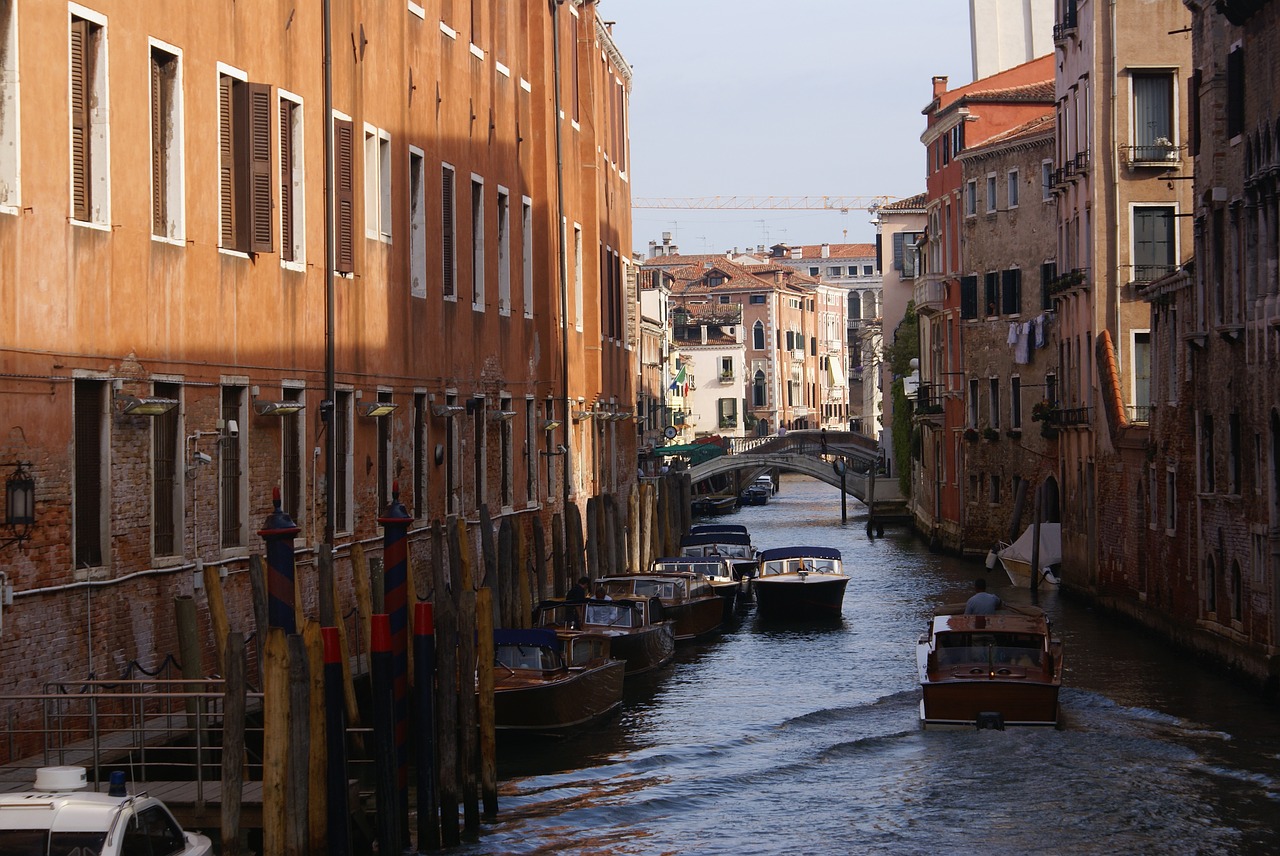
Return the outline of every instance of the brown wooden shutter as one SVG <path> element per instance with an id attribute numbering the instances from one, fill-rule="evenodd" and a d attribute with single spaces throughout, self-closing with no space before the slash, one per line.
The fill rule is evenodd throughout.
<path id="1" fill-rule="evenodd" d="M 256 253 L 268 253 L 273 252 L 271 216 L 272 212 L 271 151 L 271 88 L 269 84 L 251 83 L 248 87 L 248 140 L 250 171 L 249 193 L 250 229 L 250 251 Z"/>
<path id="2" fill-rule="evenodd" d="M 167 236 L 166 184 L 164 154 L 165 149 L 163 96 L 162 67 L 159 59 L 153 51 L 150 62 L 151 78 L 151 119 L 153 234 L 160 236 Z"/>
<path id="3" fill-rule="evenodd" d="M 442 186 L 441 193 L 442 223 L 441 232 L 443 265 L 442 276 L 443 295 L 448 296 L 455 295 L 455 238 L 454 234 L 455 222 L 454 182 L 455 174 L 453 170 L 442 167 Z"/>
<path id="4" fill-rule="evenodd" d="M 282 99 L 279 104 L 280 170 L 281 168 L 280 195 L 281 248 L 281 259 L 285 261 L 295 261 L 292 186 L 293 161 L 294 155 L 291 128 L 291 102 Z"/>
<path id="5" fill-rule="evenodd" d="M 91 81 L 89 44 L 90 36 L 90 23 L 82 19 L 71 19 L 71 48 L 70 67 L 71 87 L 72 213 L 74 219 L 86 221 L 90 219 L 90 141 L 89 90 Z"/>
<path id="6" fill-rule="evenodd" d="M 354 139 L 353 122 L 334 119 L 335 178 L 335 269 L 342 273 L 354 273 Z"/>
<path id="7" fill-rule="evenodd" d="M 236 235 L 235 177 L 235 150 L 233 136 L 233 78 L 223 74 L 219 81 L 219 135 L 220 177 L 219 193 L 220 215 L 220 239 L 222 247 L 232 249 L 237 248 Z"/>

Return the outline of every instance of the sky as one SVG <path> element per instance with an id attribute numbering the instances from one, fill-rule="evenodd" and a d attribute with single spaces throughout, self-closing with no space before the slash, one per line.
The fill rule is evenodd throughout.
<path id="1" fill-rule="evenodd" d="M 739 196 L 871 196 L 908 197 L 925 190 L 922 110 L 930 100 L 934 75 L 948 76 L 951 89 L 972 81 L 968 1 L 958 0 L 598 0 L 601 19 L 614 22 L 612 36 L 634 72 L 630 106 L 631 188 L 633 198 Z M 872 242 L 875 234 L 867 211 L 637 209 L 633 210 L 633 245 L 639 254 L 668 231 L 683 254 L 714 253 L 760 245 Z"/>

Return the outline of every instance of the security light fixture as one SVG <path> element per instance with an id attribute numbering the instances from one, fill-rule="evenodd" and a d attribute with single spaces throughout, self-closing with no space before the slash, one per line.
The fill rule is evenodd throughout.
<path id="1" fill-rule="evenodd" d="M 122 395 L 117 393 L 115 399 L 124 415 L 151 417 L 162 415 L 177 406 L 179 402 L 175 399 L 156 397 L 140 397 L 129 395 Z"/>
<path id="2" fill-rule="evenodd" d="M 378 401 L 360 405 L 360 411 L 363 416 L 371 418 L 379 418 L 391 415 L 399 406 L 398 404 L 386 401 Z"/>
<path id="3" fill-rule="evenodd" d="M 573 411 L 572 416 L 575 421 L 581 421 L 592 418 L 595 414 L 595 412 L 590 410 L 579 410 L 577 411 Z"/>
<path id="4" fill-rule="evenodd" d="M 446 405 L 436 404 L 432 406 L 432 413 L 438 417 L 446 417 L 461 412 L 465 409 L 463 405 Z"/>
<path id="5" fill-rule="evenodd" d="M 491 410 L 487 412 L 491 421 L 505 421 L 510 420 L 516 415 L 516 411 L 512 410 Z"/>
<path id="6" fill-rule="evenodd" d="M 562 423 L 558 420 L 544 420 L 542 427 L 544 430 L 549 431 L 555 430 L 559 428 Z"/>
<path id="7" fill-rule="evenodd" d="M 253 403 L 255 411 L 259 416 L 284 416 L 294 414 L 304 409 L 306 405 L 300 400 L 282 400 L 276 401 L 255 399 Z"/>

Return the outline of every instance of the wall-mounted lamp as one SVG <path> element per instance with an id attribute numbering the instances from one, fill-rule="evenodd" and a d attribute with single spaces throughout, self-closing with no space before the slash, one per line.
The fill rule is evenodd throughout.
<path id="1" fill-rule="evenodd" d="M 573 421 L 581 421 L 592 418 L 595 414 L 595 411 L 585 410 L 579 410 L 577 411 L 573 411 L 572 415 Z"/>
<path id="2" fill-rule="evenodd" d="M 6 498 L 4 526 L 12 533 L 12 537 L 0 542 L 0 547 L 16 543 L 20 545 L 28 537 L 30 529 L 35 524 L 35 480 L 26 468 L 32 465 L 28 462 L 17 461 L 13 472 L 6 480 Z"/>
<path id="3" fill-rule="evenodd" d="M 493 421 L 507 421 L 513 419 L 517 412 L 513 410 L 490 410 L 488 413 L 489 419 Z"/>
<path id="4" fill-rule="evenodd" d="M 543 420 L 543 430 L 550 431 L 558 429 L 561 425 L 560 420 Z"/>
<path id="5" fill-rule="evenodd" d="M 400 406 L 396 403 L 384 401 L 379 401 L 359 405 L 361 415 L 371 418 L 379 418 L 391 415 Z"/>
<path id="6" fill-rule="evenodd" d="M 444 405 L 436 404 L 432 406 L 432 413 L 438 417 L 445 417 L 462 412 L 465 408 L 461 405 Z"/>
<path id="7" fill-rule="evenodd" d="M 255 398 L 253 404 L 256 413 L 260 416 L 284 416 L 297 413 L 305 408 L 305 404 L 297 400 L 283 400 L 279 401 L 261 400 Z"/>
<path id="8" fill-rule="evenodd" d="M 116 393 L 115 400 L 121 411 L 125 415 L 152 417 L 162 415 L 177 406 L 179 402 L 175 399 L 156 397 L 140 397 Z"/>

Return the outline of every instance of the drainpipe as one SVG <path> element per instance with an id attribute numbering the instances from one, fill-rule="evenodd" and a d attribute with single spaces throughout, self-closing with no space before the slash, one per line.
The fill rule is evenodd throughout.
<path id="1" fill-rule="evenodd" d="M 562 423 L 565 427 L 566 440 L 565 447 L 563 471 L 563 488 L 564 509 L 566 513 L 572 491 L 571 483 L 572 471 L 572 443 L 569 434 L 571 423 L 571 407 L 568 378 L 568 341 L 569 331 L 567 309 L 567 288 L 568 284 L 564 179 L 562 125 L 560 35 L 558 11 L 564 0 L 549 0 L 553 23 L 554 114 L 556 153 L 557 206 L 557 221 L 555 225 L 558 231 L 561 326 L 562 337 L 561 350 L 561 374 L 563 401 L 563 412 Z"/>
<path id="2" fill-rule="evenodd" d="M 336 452 L 334 422 L 335 416 L 335 306 L 333 274 L 336 265 L 335 250 L 335 227 L 333 213 L 333 176 L 334 170 L 331 26 L 331 0 L 323 0 L 324 132 L 325 178 L 325 343 L 325 400 L 322 404 L 322 419 L 327 415 L 325 442 L 325 458 L 326 480 L 325 492 L 326 514 L 323 544 L 323 559 L 318 560 L 318 600 L 320 624 L 326 627 L 335 627 L 332 563 L 335 523 L 336 487 L 335 482 Z"/>

